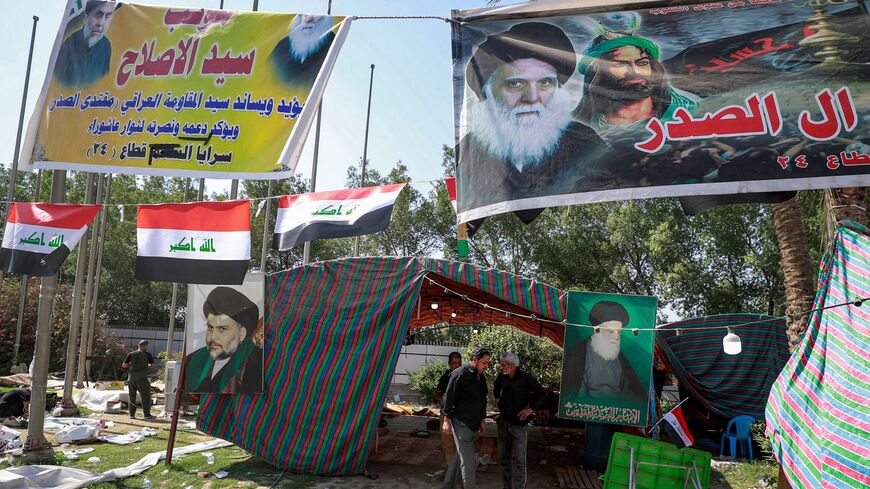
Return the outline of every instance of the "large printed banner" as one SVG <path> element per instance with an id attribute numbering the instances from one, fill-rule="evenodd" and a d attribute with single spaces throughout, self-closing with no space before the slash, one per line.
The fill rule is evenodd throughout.
<path id="1" fill-rule="evenodd" d="M 27 133 L 21 159 L 42 168 L 196 177 L 278 179 L 292 175 L 317 106 L 352 19 L 340 17 L 169 8 L 90 0 L 69 0 L 53 51 L 46 80 Z"/>
<path id="2" fill-rule="evenodd" d="M 870 19 L 862 1 L 808 2 L 770 0 L 741 0 L 677 6 L 648 2 L 651 7 L 635 11 L 612 11 L 615 7 L 581 8 L 557 1 L 547 10 L 537 4 L 455 12 L 453 30 L 459 222 L 510 211 L 620 199 L 781 191 L 870 184 L 870 49 Z"/>
<path id="3" fill-rule="evenodd" d="M 649 397 L 652 372 L 654 332 L 657 302 L 656 297 L 568 291 L 567 318 L 570 325 L 566 325 L 563 347 L 563 367 L 558 417 L 594 422 L 646 427 L 649 410 Z"/>

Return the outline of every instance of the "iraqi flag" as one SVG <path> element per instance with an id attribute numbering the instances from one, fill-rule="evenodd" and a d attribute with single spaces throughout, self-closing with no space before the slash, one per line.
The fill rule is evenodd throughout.
<path id="1" fill-rule="evenodd" d="M 222 202 L 201 202 L 178 204 L 139 205 L 137 219 L 137 254 L 135 270 L 135 277 L 140 280 L 219 285 L 242 285 L 250 260 L 250 207 L 248 199 Z"/>
<path id="2" fill-rule="evenodd" d="M 445 183 L 448 193 L 449 198 L 452 206 L 455 213 L 458 213 L 457 206 L 456 180 L 455 177 L 445 177 Z"/>
<path id="3" fill-rule="evenodd" d="M 5 227 L 0 254 L 0 269 L 9 273 L 16 273 L 34 276 L 50 276 L 56 274 L 64 261 L 85 233 L 100 209 L 100 205 L 89 205 L 28 203 L 14 202 L 11 207 L 8 220 Z"/>
<path id="4" fill-rule="evenodd" d="M 281 251 L 311 240 L 350 237 L 374 233 L 386 229 L 389 225 L 394 203 L 406 183 L 390 185 L 290 195 L 280 197 L 272 248 Z"/>
<path id="5" fill-rule="evenodd" d="M 662 429 L 668 436 L 680 449 L 694 444 L 694 440 L 688 428 L 684 417 L 679 406 L 678 406 L 663 416 L 661 424 Z"/>

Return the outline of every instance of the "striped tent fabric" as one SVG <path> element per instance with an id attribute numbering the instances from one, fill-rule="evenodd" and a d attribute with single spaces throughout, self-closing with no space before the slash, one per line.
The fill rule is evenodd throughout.
<path id="1" fill-rule="evenodd" d="M 658 329 L 657 345 L 664 354 L 680 384 L 692 398 L 700 402 L 711 411 L 725 417 L 747 415 L 759 420 L 763 418 L 765 405 L 772 385 L 788 359 L 787 325 L 783 319 L 757 314 L 726 314 L 696 318 L 669 324 Z M 725 334 L 725 326 L 739 326 L 733 330 L 741 338 L 742 352 L 737 355 L 724 354 L 722 341 Z M 718 328 L 709 330 L 700 328 Z"/>
<path id="2" fill-rule="evenodd" d="M 452 286 L 463 286 L 493 299 L 493 305 L 516 308 L 520 311 L 560 320 L 564 315 L 559 290 L 499 271 L 464 264 L 420 258 L 370 257 L 321 262 L 270 275 L 267 280 L 264 352 L 264 393 L 259 395 L 202 395 L 197 428 L 207 433 L 232 442 L 271 464 L 300 474 L 347 475 L 362 473 L 373 442 L 377 423 L 404 339 L 411 324 L 433 324 L 441 320 L 427 307 L 421 307 L 421 290 L 427 283 L 429 292 L 443 294 L 442 287 L 434 287 L 424 276 Z"/>
<path id="3" fill-rule="evenodd" d="M 870 298 L 870 238 L 866 227 L 847 220 L 839 229 L 831 253 L 824 259 L 814 306 L 815 311 L 809 318 L 805 335 L 772 388 L 766 411 L 767 433 L 773 444 L 773 450 L 793 488 L 870 488 L 870 304 L 854 305 L 855 300 Z"/>

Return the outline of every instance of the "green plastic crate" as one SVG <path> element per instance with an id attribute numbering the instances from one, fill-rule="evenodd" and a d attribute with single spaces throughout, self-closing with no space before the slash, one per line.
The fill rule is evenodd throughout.
<path id="1" fill-rule="evenodd" d="M 711 472 L 711 453 L 689 448 L 679 449 L 673 444 L 617 432 L 613 437 L 604 484 L 604 489 L 616 489 L 629 488 L 630 448 L 634 448 L 635 461 L 684 467 L 692 467 L 692 461 L 696 465 L 702 488 L 708 489 Z M 637 474 L 636 489 L 678 489 L 694 487 L 690 481 L 686 486 L 686 470 L 675 468 L 646 465 L 640 465 Z"/>

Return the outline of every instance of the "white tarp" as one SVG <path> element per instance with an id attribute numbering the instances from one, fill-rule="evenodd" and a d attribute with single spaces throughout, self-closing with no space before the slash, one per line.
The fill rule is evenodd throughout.
<path id="1" fill-rule="evenodd" d="M 84 470 L 60 466 L 42 465 L 23 466 L 0 470 L 0 488 L 9 489 L 76 489 L 100 482 L 107 482 L 121 478 L 135 476 L 156 465 L 161 460 L 165 458 L 165 450 L 148 454 L 133 464 L 126 467 L 109 470 L 101 474 Z M 221 448 L 232 445 L 229 441 L 216 439 L 174 449 L 174 456 Z"/>
<path id="2" fill-rule="evenodd" d="M 129 393 L 125 390 L 107 390 L 84 389 L 77 391 L 73 399 L 77 406 L 83 407 L 96 412 L 102 412 L 106 411 L 106 406 L 108 402 L 114 402 L 121 401 L 125 403 L 129 401 Z"/>

